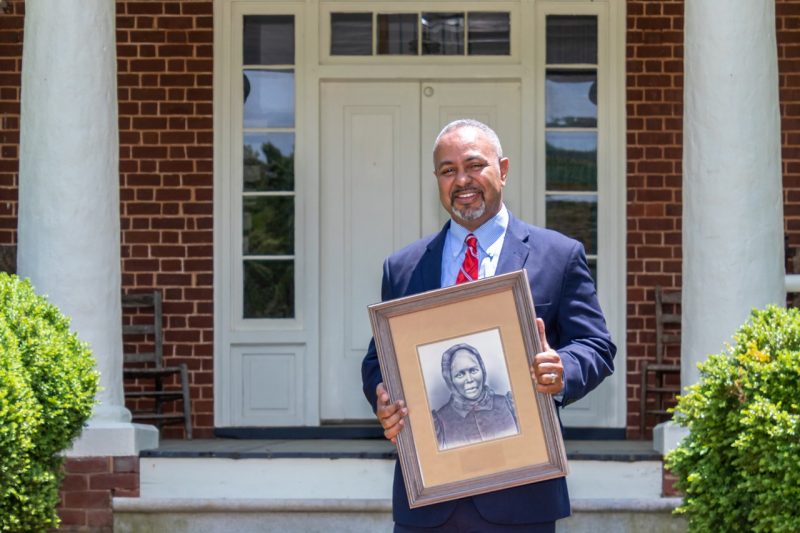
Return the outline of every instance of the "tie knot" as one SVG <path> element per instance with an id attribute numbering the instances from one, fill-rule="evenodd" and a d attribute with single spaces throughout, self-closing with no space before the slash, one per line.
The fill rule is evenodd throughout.
<path id="1" fill-rule="evenodd" d="M 462 265 L 458 274 L 456 281 L 457 284 L 477 280 L 479 276 L 477 245 L 477 239 L 475 235 L 471 233 L 467 235 L 465 241 L 467 246 Z"/>

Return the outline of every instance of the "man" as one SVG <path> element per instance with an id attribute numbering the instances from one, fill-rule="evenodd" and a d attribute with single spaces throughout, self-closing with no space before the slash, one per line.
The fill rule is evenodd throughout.
<path id="1" fill-rule="evenodd" d="M 496 134 L 487 126 L 474 120 L 459 120 L 445 126 L 434 144 L 434 173 L 437 179 L 441 202 L 452 218 L 439 233 L 419 240 L 390 256 L 384 263 L 382 298 L 388 300 L 470 280 L 526 268 L 536 307 L 537 327 L 544 351 L 536 355 L 530 371 L 538 391 L 552 395 L 559 406 L 581 399 L 613 371 L 613 359 L 616 349 L 607 330 L 581 244 L 556 232 L 529 225 L 513 217 L 503 205 L 502 194 L 509 166 Z M 552 532 L 558 519 L 569 516 L 570 508 L 565 479 L 561 478 L 511 488 L 463 499 L 410 509 L 398 463 L 396 467 L 393 494 L 393 514 L 396 532 L 453 531 L 509 532 L 513 531 Z M 395 443 L 408 411 L 402 398 L 390 403 L 380 372 L 375 346 L 372 342 L 362 364 L 363 390 L 384 429 L 385 437 Z"/>

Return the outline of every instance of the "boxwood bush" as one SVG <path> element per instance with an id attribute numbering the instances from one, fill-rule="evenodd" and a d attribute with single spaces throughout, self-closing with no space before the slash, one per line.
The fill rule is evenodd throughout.
<path id="1" fill-rule="evenodd" d="M 29 282 L 0 272 L 0 532 L 25 532 L 42 531 L 59 525 L 56 510 L 63 458 L 60 454 L 80 432 L 92 411 L 98 384 L 98 377 L 90 351 L 69 329 L 69 320 L 62 315 L 57 308 L 35 293 Z"/>
<path id="2" fill-rule="evenodd" d="M 756 310 L 734 336 L 735 344 L 700 365 L 701 380 L 678 399 L 675 421 L 690 429 L 690 434 L 666 457 L 666 464 L 678 477 L 677 488 L 684 492 L 683 504 L 677 510 L 687 514 L 690 531 L 800 532 L 800 310 L 769 307 L 764 310 Z"/>

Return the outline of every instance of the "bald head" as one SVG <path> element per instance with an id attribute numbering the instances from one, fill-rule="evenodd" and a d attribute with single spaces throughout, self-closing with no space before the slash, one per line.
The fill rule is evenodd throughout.
<path id="1" fill-rule="evenodd" d="M 436 164 L 436 151 L 443 137 L 452 132 L 464 128 L 473 128 L 479 130 L 485 134 L 490 143 L 493 147 L 499 161 L 503 156 L 502 147 L 498 136 L 494 130 L 487 125 L 477 120 L 471 119 L 458 119 L 447 124 L 440 132 L 435 140 L 433 148 L 434 164 Z"/>

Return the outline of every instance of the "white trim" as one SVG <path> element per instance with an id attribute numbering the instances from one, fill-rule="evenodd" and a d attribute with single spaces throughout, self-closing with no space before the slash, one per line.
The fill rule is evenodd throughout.
<path id="1" fill-rule="evenodd" d="M 536 117 L 545 117 L 545 69 L 558 67 L 546 64 L 546 15 L 596 15 L 598 22 L 598 53 L 597 64 L 584 66 L 597 71 L 598 81 L 597 154 L 598 174 L 597 191 L 587 191 L 587 195 L 596 194 L 598 199 L 597 240 L 597 253 L 587 256 L 597 259 L 597 276 L 598 294 L 612 337 L 618 349 L 615 359 L 615 373 L 588 398 L 561 413 L 564 424 L 579 427 L 595 427 L 600 419 L 606 421 L 605 427 L 626 427 L 627 398 L 626 375 L 626 321 L 625 204 L 625 81 L 624 72 L 625 50 L 625 19 L 624 1 L 599 2 L 551 0 L 536 2 L 536 49 L 535 72 L 541 75 L 535 78 L 536 96 Z M 539 225 L 545 225 L 546 202 L 545 163 L 545 120 L 536 120 L 536 189 L 534 196 L 536 215 L 533 219 Z M 609 388 L 613 388 L 612 402 L 602 402 L 598 396 Z M 572 65 L 568 68 L 579 70 L 582 64 Z M 583 403 L 585 412 L 577 410 Z M 582 193 L 569 191 L 570 196 Z M 558 130 L 569 131 L 568 127 Z M 618 150 L 612 153 L 614 145 Z"/>
<path id="2" fill-rule="evenodd" d="M 546 14 L 594 14 L 598 16 L 598 96 L 600 100 L 598 122 L 598 280 L 600 297 L 612 335 L 618 346 L 615 374 L 608 386 L 615 386 L 614 401 L 604 407 L 615 427 L 626 426 L 625 347 L 626 336 L 625 187 L 625 4 L 623 0 L 531 0 L 465 3 L 461 0 L 403 3 L 395 2 L 306 0 L 288 1 L 256 0 L 214 0 L 214 293 L 215 333 L 214 368 L 215 426 L 231 426 L 230 404 L 227 397 L 231 379 L 229 357 L 234 345 L 303 345 L 303 415 L 297 424 L 314 425 L 319 424 L 320 352 L 320 284 L 319 273 L 320 237 L 320 85 L 326 81 L 411 80 L 423 83 L 462 81 L 514 81 L 521 84 L 521 152 L 514 162 L 516 175 L 533 177 L 521 180 L 519 217 L 542 224 L 544 220 L 544 121 L 536 118 L 544 116 L 544 34 Z M 241 143 L 234 142 L 241 134 L 241 110 L 235 105 L 234 90 L 241 90 L 241 79 L 234 75 L 241 66 L 241 36 L 232 25 L 232 16 L 243 14 L 295 14 L 295 199 L 296 319 L 234 320 L 230 311 L 241 307 L 241 273 L 241 230 L 235 203 L 242 199 L 231 180 L 241 179 L 231 167 L 241 159 Z M 406 56 L 328 57 L 329 13 L 349 8 L 367 11 L 461 10 L 511 11 L 511 56 L 480 57 Z"/>
<path id="3" fill-rule="evenodd" d="M 315 269 L 309 267 L 308 257 L 315 257 L 318 246 L 318 202 L 316 187 L 308 186 L 306 177 L 317 175 L 317 148 L 308 136 L 317 129 L 310 125 L 305 104 L 315 100 L 309 97 L 305 75 L 311 64 L 305 37 L 316 34 L 306 26 L 308 17 L 304 16 L 307 2 L 215 0 L 214 5 L 214 260 L 214 423 L 217 427 L 240 425 L 248 418 L 243 414 L 234 412 L 237 402 L 231 402 L 231 393 L 237 397 L 242 391 L 232 386 L 236 379 L 231 361 L 232 354 L 244 347 L 257 348 L 266 353 L 287 350 L 298 357 L 295 393 L 297 406 L 292 421 L 279 414 L 280 424 L 318 425 L 318 349 L 317 345 L 318 287 Z M 295 133 L 295 177 L 295 188 L 293 192 L 269 193 L 242 193 L 242 145 L 234 140 L 243 138 L 242 109 L 233 95 L 242 93 L 241 78 L 237 74 L 244 68 L 241 49 L 242 17 L 246 14 L 279 14 L 294 15 L 295 39 L 295 64 L 281 66 L 293 69 L 295 77 L 295 127 L 284 129 Z M 294 256 L 295 280 L 295 317 L 290 319 L 242 319 L 242 239 L 240 202 L 244 196 L 292 196 L 295 200 Z"/>

